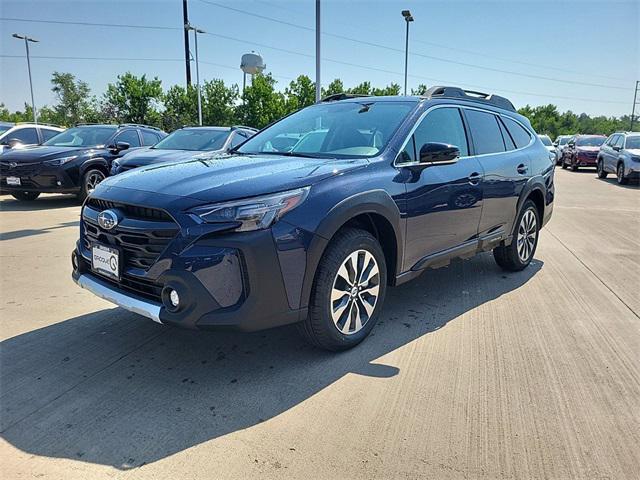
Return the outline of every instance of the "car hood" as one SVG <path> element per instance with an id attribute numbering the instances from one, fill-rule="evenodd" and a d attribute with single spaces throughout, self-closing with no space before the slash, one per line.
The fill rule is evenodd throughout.
<path id="1" fill-rule="evenodd" d="M 325 178 L 368 165 L 368 161 L 364 159 L 339 160 L 289 157 L 272 155 L 261 156 L 221 155 L 216 157 L 178 162 L 162 163 L 139 168 L 108 178 L 99 185 L 95 193 L 97 197 L 113 188 L 121 188 L 152 193 L 159 193 L 176 197 L 189 197 L 207 202 L 216 202 L 254 196 L 292 189 L 313 184 Z"/>
<path id="2" fill-rule="evenodd" d="M 636 156 L 640 156 L 640 149 L 627 149 L 627 152 L 631 154 L 632 155 Z"/>
<path id="3" fill-rule="evenodd" d="M 162 162 L 188 160 L 203 152 L 198 151 L 176 150 L 165 150 L 149 148 L 144 148 L 128 153 L 118 160 L 118 163 L 123 166 L 136 167 L 149 165 Z"/>
<path id="4" fill-rule="evenodd" d="M 12 149 L 3 153 L 1 158 L 3 162 L 30 163 L 74 155 L 82 155 L 94 152 L 98 153 L 105 150 L 100 149 L 80 147 L 35 146 L 34 146 L 16 150 Z"/>

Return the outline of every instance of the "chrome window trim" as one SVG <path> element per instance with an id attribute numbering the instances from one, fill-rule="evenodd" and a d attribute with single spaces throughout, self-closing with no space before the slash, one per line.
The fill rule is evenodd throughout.
<path id="1" fill-rule="evenodd" d="M 508 115 L 482 108 L 471 106 L 456 104 L 451 103 L 433 105 L 423 112 L 415 123 L 403 142 L 393 162 L 393 167 L 400 168 L 422 165 L 428 166 L 433 165 L 442 165 L 451 164 L 462 159 L 471 158 L 479 158 L 491 155 L 492 156 L 505 154 L 519 151 L 530 147 L 535 141 L 538 136 L 530 130 L 520 121 Z M 413 135 L 418 127 L 429 113 L 440 108 L 452 108 L 474 110 L 495 115 L 495 116 L 508 118 L 523 127 L 530 135 L 530 142 L 526 146 L 502 152 L 489 153 L 485 154 L 461 156 L 454 161 L 444 162 L 421 162 L 417 161 L 397 164 L 397 160 L 400 154 L 405 148 L 409 140 Z M 465 126 L 465 134 L 468 126 L 463 119 L 463 126 Z M 467 145 L 468 149 L 471 146 Z"/>

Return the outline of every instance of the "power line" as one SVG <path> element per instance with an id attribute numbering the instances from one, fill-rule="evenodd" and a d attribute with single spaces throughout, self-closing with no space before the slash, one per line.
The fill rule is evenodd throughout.
<path id="1" fill-rule="evenodd" d="M 127 57 L 89 57 L 67 56 L 50 56 L 38 55 L 30 58 L 39 59 L 81 60 L 104 61 L 136 61 L 169 62 L 182 62 L 184 59 L 169 58 Z M 515 90 L 501 89 L 501 93 L 511 93 L 546 98 L 583 101 L 600 103 L 615 104 L 627 104 L 627 102 L 605 100 L 590 98 L 571 97 L 519 91 Z M 325 58 L 323 60 L 342 65 L 371 70 L 398 76 L 402 76 L 402 73 L 389 70 L 346 62 L 338 60 Z M 446 84 L 451 82 L 446 80 L 410 74 L 410 77 L 433 82 Z M 202 63 L 214 66 L 233 70 L 237 70 L 237 67 L 201 60 Z M 313 58 L 313 55 L 278 48 L 277 50 L 307 57 Z M 463 83 L 462 86 L 469 88 L 490 89 L 486 86 Z M 0 58 L 25 58 L 20 55 L 14 55 L 0 54 Z M 272 74 L 273 77 L 289 80 L 294 80 L 294 78 L 286 76 Z M 237 39 L 230 37 L 222 36 L 222 38 L 227 38 L 238 41 L 245 42 L 244 40 Z M 259 45 L 265 48 L 277 48 L 265 45 Z M 218 34 L 213 34 L 209 33 L 210 35 L 219 36 Z"/>
<path id="2" fill-rule="evenodd" d="M 423 54 L 418 52 L 410 52 L 411 55 L 452 64 L 495 72 L 541 80 L 550 81 L 575 85 L 623 90 L 628 90 L 628 87 L 622 87 L 578 81 L 560 79 L 539 75 L 524 73 L 484 66 L 466 62 L 462 62 L 432 55 Z M 261 19 L 308 31 L 315 31 L 314 28 L 256 13 L 225 5 L 209 0 L 198 0 L 202 3 Z M 405 53 L 400 49 L 339 34 L 323 32 L 323 35 L 353 42 L 400 53 Z"/>
<path id="3" fill-rule="evenodd" d="M 66 25 L 85 26 L 110 27 L 127 28 L 143 29 L 162 30 L 184 30 L 180 27 L 149 25 L 125 24 L 99 23 L 95 22 L 64 21 L 58 20 L 45 20 L 31 19 L 8 17 L 0 17 L 0 21 L 14 21 L 30 23 L 59 24 Z"/>

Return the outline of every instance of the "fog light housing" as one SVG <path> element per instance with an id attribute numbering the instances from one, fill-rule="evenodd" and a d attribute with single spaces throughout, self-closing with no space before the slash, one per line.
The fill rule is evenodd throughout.
<path id="1" fill-rule="evenodd" d="M 166 309 L 171 312 L 177 312 L 182 306 L 180 296 L 177 290 L 171 287 L 167 286 L 163 290 L 161 295 L 162 301 Z"/>
<path id="2" fill-rule="evenodd" d="M 77 253 L 76 251 L 73 251 L 71 256 L 72 262 L 72 266 L 74 271 L 76 272 L 79 270 L 79 266 L 78 262 Z"/>

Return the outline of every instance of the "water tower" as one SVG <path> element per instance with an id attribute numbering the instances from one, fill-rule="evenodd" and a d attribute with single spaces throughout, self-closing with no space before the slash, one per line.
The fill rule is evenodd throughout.
<path id="1" fill-rule="evenodd" d="M 261 55 L 253 51 L 253 52 L 242 55 L 240 68 L 242 69 L 243 73 L 243 93 L 246 86 L 246 75 L 248 74 L 252 76 L 252 79 L 255 74 L 261 73 L 266 67 L 266 66 Z"/>

